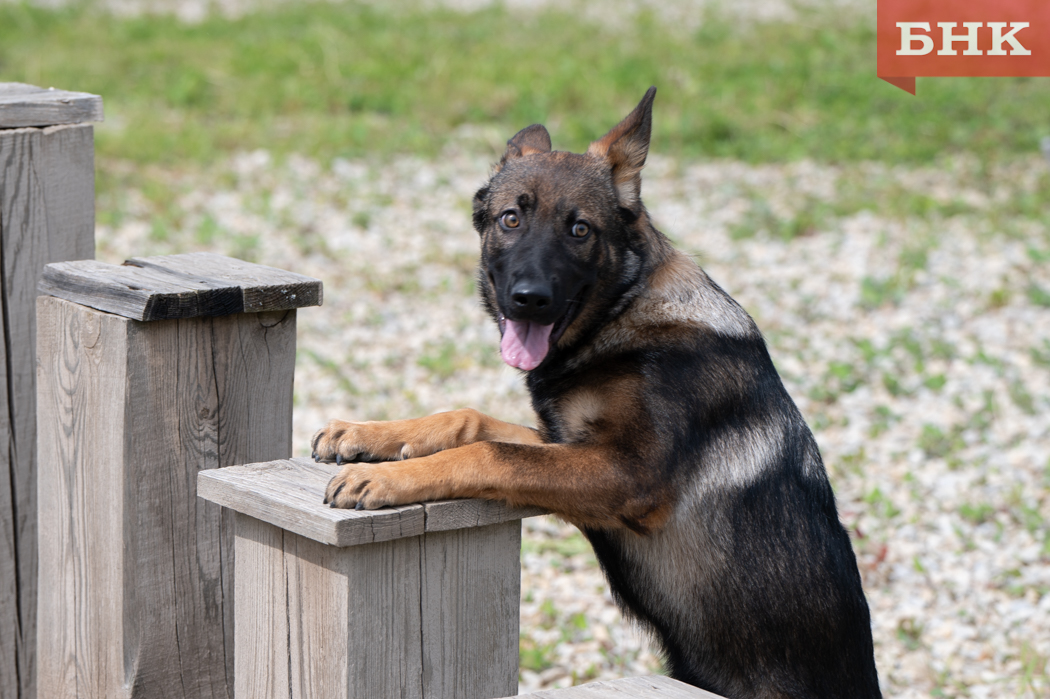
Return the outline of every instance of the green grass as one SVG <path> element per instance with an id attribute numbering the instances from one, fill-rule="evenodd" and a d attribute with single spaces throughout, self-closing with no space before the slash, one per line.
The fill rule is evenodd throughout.
<path id="1" fill-rule="evenodd" d="M 626 114 L 652 83 L 660 88 L 655 109 L 654 150 L 693 156 L 732 157 L 754 162 L 813 158 L 823 161 L 879 160 L 920 163 L 951 152 L 971 152 L 986 160 L 1037 151 L 1038 138 L 1050 132 L 1043 115 L 1050 100 L 1050 79 L 922 79 L 917 98 L 876 79 L 874 23 L 825 12 L 796 23 L 773 22 L 739 29 L 713 17 L 692 35 L 640 14 L 622 30 L 593 25 L 555 10 L 520 16 L 498 7 L 467 14 L 438 9 L 389 10 L 350 3 L 289 4 L 234 20 L 214 17 L 190 26 L 168 16 L 115 18 L 86 6 L 55 10 L 0 3 L 0 79 L 99 93 L 105 98 L 108 121 L 97 130 L 99 155 L 152 163 L 207 162 L 233 150 L 266 148 L 276 153 L 298 152 L 323 158 L 408 152 L 435 155 L 459 124 L 493 125 L 504 139 L 531 122 L 546 122 L 558 147 L 579 150 Z M 804 230 L 818 222 L 806 219 L 796 225 Z"/>

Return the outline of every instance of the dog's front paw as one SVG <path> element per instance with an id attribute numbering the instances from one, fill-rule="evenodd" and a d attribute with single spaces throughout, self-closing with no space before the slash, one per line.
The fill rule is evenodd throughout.
<path id="1" fill-rule="evenodd" d="M 324 502 L 334 508 L 368 510 L 413 502 L 410 496 L 397 485 L 396 466 L 388 464 L 348 464 L 328 483 Z"/>
<path id="2" fill-rule="evenodd" d="M 409 457 L 407 445 L 383 427 L 388 423 L 376 422 L 350 422 L 334 419 L 314 435 L 311 441 L 312 454 L 315 461 L 334 462 L 338 464 L 345 462 L 366 462 L 370 463 L 401 460 Z"/>

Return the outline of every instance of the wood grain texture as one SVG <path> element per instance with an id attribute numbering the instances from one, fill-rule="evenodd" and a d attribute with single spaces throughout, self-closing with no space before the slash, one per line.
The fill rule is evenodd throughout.
<path id="1" fill-rule="evenodd" d="M 18 699 L 22 682 L 19 670 L 19 650 L 22 637 L 18 569 L 18 535 L 16 520 L 13 459 L 11 405 L 5 398 L 10 395 L 8 384 L 8 372 L 0 370 L 0 699 Z M 0 343 L 0 366 L 7 368 L 8 344 L 5 333 L 4 341 Z M 6 310 L 0 302 L 0 327 L 6 327 Z M 0 234 L 2 234 L 2 219 L 0 219 Z"/>
<path id="2" fill-rule="evenodd" d="M 292 422 L 293 390 L 296 342 L 296 310 L 243 314 L 208 321 L 215 331 L 212 340 L 214 381 L 217 393 L 216 410 L 211 419 L 219 425 L 218 454 L 217 465 L 221 467 L 290 456 L 292 452 Z M 207 511 L 219 511 L 222 519 L 222 577 L 227 676 L 233 677 L 234 599 L 234 530 L 231 511 L 206 503 L 199 503 Z"/>
<path id="3" fill-rule="evenodd" d="M 349 651 L 348 619 L 355 592 L 347 579 L 349 565 L 343 550 L 327 546 L 289 532 L 283 532 L 284 565 L 289 574 L 285 613 L 288 619 L 289 669 L 290 682 L 283 697 L 346 697 L 352 680 L 358 680 L 364 668 L 356 668 L 351 672 L 347 659 Z M 367 566 L 370 561 L 360 561 Z"/>
<path id="4" fill-rule="evenodd" d="M 58 126 L 42 129 L 40 161 L 37 167 L 41 173 L 48 230 L 46 262 L 90 259 L 95 257 L 94 146 L 93 126 L 86 124 L 81 125 Z M 35 269 L 36 278 L 30 290 L 36 296 L 36 286 L 43 269 Z"/>
<path id="5" fill-rule="evenodd" d="M 520 523 L 516 520 L 486 527 L 434 533 L 350 547 L 328 546 L 245 515 L 237 514 L 237 695 L 278 699 L 381 697 L 440 699 L 493 697 L 514 690 L 517 684 Z"/>
<path id="6" fill-rule="evenodd" d="M 664 676 L 653 676 L 626 678 L 616 680 L 595 682 L 568 688 L 541 691 L 522 695 L 518 695 L 518 699 L 681 699 L 724 699 L 720 696 Z M 512 699 L 510 694 L 503 699 Z"/>
<path id="7" fill-rule="evenodd" d="M 40 298 L 39 302 L 39 476 L 40 514 L 45 523 L 39 539 L 41 580 L 38 622 L 48 632 L 38 635 L 38 697 L 122 697 L 123 659 L 119 641 L 123 625 L 120 591 L 122 587 L 123 547 L 112 544 L 122 539 L 123 500 L 95 486 L 117 482 L 123 477 L 124 390 L 126 383 L 126 320 L 90 312 L 56 299 Z"/>
<path id="8" fill-rule="evenodd" d="M 45 268 L 39 291 L 87 306 L 137 320 L 147 321 L 287 310 L 322 304 L 322 282 L 306 276 L 209 253 L 189 253 L 177 255 L 132 259 L 119 266 L 90 260 L 49 265 Z"/>
<path id="9" fill-rule="evenodd" d="M 422 537 L 421 588 L 423 671 L 424 696 L 469 699 L 486 699 L 516 692 L 518 668 L 521 527 L 519 520 L 481 527 L 429 533 Z"/>
<path id="10" fill-rule="evenodd" d="M 479 527 L 548 514 L 548 511 L 537 507 L 512 507 L 503 502 L 478 499 L 460 499 L 436 501 L 423 503 L 425 514 L 425 532 L 436 532 L 475 527 Z"/>
<path id="11" fill-rule="evenodd" d="M 6 538 L 0 549 L 0 638 L 0 698 L 16 683 L 21 687 L 9 696 L 34 697 L 37 569 L 35 354 L 35 291 L 43 264 L 94 254 L 94 210 L 93 131 L 90 125 L 41 129 L 0 130 L 0 297 L 3 314 L 5 384 L 3 394 L 7 415 L 5 437 L 1 435 L 0 450 L 5 451 L 4 486 L 0 495 L 0 535 Z M 18 668 L 4 667 L 8 642 L 17 644 Z M 6 612 L 13 608 L 15 617 Z"/>
<path id="12" fill-rule="evenodd" d="M 236 646 L 235 697 L 255 699 L 286 698 L 290 696 L 289 623 L 286 604 L 278 603 L 287 600 L 288 583 L 283 545 L 284 534 L 282 530 L 250 517 L 241 515 L 233 517 L 233 525 L 236 531 L 236 558 L 238 562 L 238 574 L 235 582 L 236 598 L 243 601 L 236 608 Z"/>
<path id="13" fill-rule="evenodd" d="M 36 296 L 31 284 L 32 270 L 45 263 L 47 234 L 46 212 L 42 182 L 34 165 L 39 159 L 41 132 L 34 129 L 0 133 L 0 302 L 4 309 L 4 326 L 6 389 L 1 399 L 7 404 L 8 422 L 7 438 L 0 446 L 6 453 L 7 498 L 0 506 L 0 519 L 7 520 L 0 528 L 12 538 L 0 547 L 0 576 L 10 579 L 0 587 L 3 598 L 0 602 L 0 636 L 8 636 L 6 644 L 14 644 L 16 666 L 0 665 L 0 696 L 20 696 L 26 692 L 32 675 L 32 658 L 30 648 L 35 600 L 35 492 L 31 486 L 34 476 L 35 428 L 33 424 L 32 341 L 33 321 L 29 296 Z M 0 664 L 10 657 L 9 650 L 0 645 Z"/>
<path id="14" fill-rule="evenodd" d="M 296 573 L 289 580 L 289 616 L 292 620 L 292 697 L 299 699 L 314 697 L 423 697 L 421 683 L 420 614 L 420 538 L 414 537 L 348 548 L 331 547 L 291 533 L 285 533 L 286 564 Z"/>
<path id="15" fill-rule="evenodd" d="M 0 129 L 68 124 L 103 121 L 104 117 L 102 100 L 99 96 L 86 93 L 42 88 L 22 83 L 0 83 Z"/>
<path id="16" fill-rule="evenodd" d="M 320 281 L 304 275 L 206 252 L 128 259 L 126 265 L 162 271 L 171 277 L 191 282 L 200 282 L 213 285 L 217 288 L 233 285 L 241 290 L 243 312 L 257 312 L 273 310 L 282 310 L 321 305 L 323 300 L 323 288 Z M 218 314 L 205 312 L 204 316 Z"/>
<path id="17" fill-rule="evenodd" d="M 121 373 L 113 373 L 106 385 L 56 384 L 50 369 L 41 364 L 40 382 L 93 412 L 95 423 L 57 413 L 54 405 L 40 405 L 40 423 L 50 425 L 49 439 L 59 444 L 86 439 L 85 430 L 118 434 L 118 454 L 98 456 L 92 448 L 78 451 L 75 459 L 41 471 L 41 494 L 58 481 L 101 470 L 107 477 L 93 478 L 83 486 L 93 496 L 119 502 L 119 523 L 103 539 L 72 524 L 74 556 L 94 556 L 99 546 L 123 551 L 125 565 L 116 566 L 119 585 L 113 595 L 120 627 L 96 646 L 117 649 L 118 667 L 83 666 L 84 645 L 76 644 L 72 661 L 48 657 L 49 688 L 69 685 L 49 675 L 72 662 L 77 693 L 87 686 L 105 688 L 91 696 L 151 697 L 230 697 L 233 684 L 233 558 L 232 532 L 223 532 L 220 507 L 195 497 L 197 472 L 245 459 L 285 456 L 291 451 L 291 409 L 295 346 L 295 311 L 139 323 L 54 298 L 40 298 L 40 318 L 61 315 L 59 326 L 95 323 L 124 338 Z M 77 629 L 96 620 L 83 618 L 98 599 L 78 595 L 81 588 L 92 589 L 98 572 L 72 570 L 79 608 L 71 603 L 68 590 L 49 590 L 40 615 Z M 62 557 L 50 534 L 41 537 L 41 565 L 57 568 Z M 70 340 L 59 331 L 40 336 L 53 346 L 40 350 L 57 357 Z M 101 457 L 118 466 L 108 473 L 97 461 Z M 42 531 L 52 528 L 52 518 L 41 515 Z M 42 638 L 40 656 L 55 653 Z M 123 690 L 111 690 L 117 680 Z M 76 696 L 55 692 L 54 697 Z"/>
<path id="18" fill-rule="evenodd" d="M 316 464 L 308 459 L 289 459 L 280 461 L 232 467 L 213 472 L 202 472 L 198 477 L 198 496 L 212 502 L 323 543 L 338 546 L 350 546 L 417 535 L 424 531 L 424 514 L 422 506 L 415 505 L 370 512 L 334 509 L 323 504 L 325 485 L 339 468 L 333 464 Z"/>
<path id="19" fill-rule="evenodd" d="M 369 511 L 334 509 L 323 504 L 325 486 L 340 468 L 333 464 L 316 463 L 306 457 L 272 462 L 250 464 L 201 473 L 198 477 L 198 493 L 200 497 L 320 542 L 336 546 L 351 546 L 419 535 L 427 531 L 441 531 L 510 521 L 546 513 L 538 508 L 511 508 L 500 502 L 481 500 L 450 500 Z"/>

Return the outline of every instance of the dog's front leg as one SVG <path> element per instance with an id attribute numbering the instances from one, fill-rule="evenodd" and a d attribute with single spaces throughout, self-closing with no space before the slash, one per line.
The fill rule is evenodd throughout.
<path id="1" fill-rule="evenodd" d="M 600 528 L 628 527 L 639 532 L 647 532 L 659 527 L 669 515 L 673 504 L 673 493 L 646 478 L 647 469 L 627 466 L 615 450 L 598 445 L 560 444 L 514 444 L 488 441 L 476 443 L 401 462 L 369 464 L 348 464 L 329 482 L 325 501 L 333 507 L 369 509 L 440 499 L 477 497 L 505 501 L 512 505 L 544 507 L 578 525 Z"/>
<path id="2" fill-rule="evenodd" d="M 504 422 L 468 408 L 435 414 L 427 417 L 394 421 L 352 422 L 333 420 L 315 434 L 311 442 L 314 459 L 319 461 L 354 462 L 372 462 L 395 461 L 419 457 L 481 441 L 496 441 L 523 444 L 539 444 L 543 442 L 535 429 Z"/>

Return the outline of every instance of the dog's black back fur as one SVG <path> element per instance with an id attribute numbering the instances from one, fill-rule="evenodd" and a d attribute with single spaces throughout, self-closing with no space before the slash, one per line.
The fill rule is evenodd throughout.
<path id="1" fill-rule="evenodd" d="M 761 336 L 735 339 L 705 332 L 673 347 L 638 347 L 618 357 L 602 356 L 596 367 L 578 366 L 567 376 L 562 368 L 568 357 L 529 373 L 528 384 L 536 410 L 553 441 L 559 438 L 559 422 L 545 408 L 560 392 L 578 385 L 580 372 L 611 376 L 622 372 L 650 376 L 653 389 L 645 394 L 651 422 L 636 428 L 659 433 L 660 454 L 636 453 L 642 467 L 663 470 L 665 477 L 686 491 L 687 507 L 679 507 L 666 527 L 643 536 L 627 531 L 583 527 L 620 605 L 654 631 L 665 650 L 668 670 L 673 677 L 730 697 L 880 697 L 873 653 L 869 614 L 849 536 L 839 522 L 833 494 L 812 435 L 776 373 Z M 707 464 L 737 461 L 741 434 L 753 433 L 757 425 L 769 435 L 761 448 L 772 450 L 758 475 L 746 482 L 696 487 L 696 471 Z M 726 375 L 734 375 L 734 390 L 726 390 Z"/>

